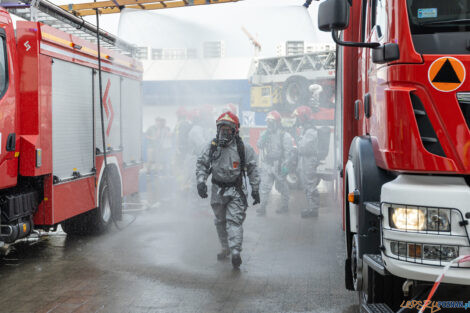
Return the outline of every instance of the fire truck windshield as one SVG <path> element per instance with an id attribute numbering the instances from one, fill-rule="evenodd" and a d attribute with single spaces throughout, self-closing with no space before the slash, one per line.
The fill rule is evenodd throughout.
<path id="1" fill-rule="evenodd" d="M 407 6 L 410 24 L 410 28 L 415 48 L 418 53 L 427 54 L 469 54 L 467 42 L 470 30 L 470 0 L 407 0 Z"/>
<path id="2" fill-rule="evenodd" d="M 410 24 L 412 34 L 430 34 L 444 32 L 463 32 L 470 31 L 470 1 L 466 0 L 407 0 Z"/>

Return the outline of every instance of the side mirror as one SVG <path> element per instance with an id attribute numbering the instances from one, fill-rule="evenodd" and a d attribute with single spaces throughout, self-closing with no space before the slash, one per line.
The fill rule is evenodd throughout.
<path id="1" fill-rule="evenodd" d="M 345 0 L 326 0 L 319 5 L 318 16 L 318 26 L 321 31 L 343 30 L 347 28 L 349 23 L 349 3 Z"/>
<path id="2" fill-rule="evenodd" d="M 398 44 L 394 43 L 387 43 L 385 44 L 380 46 L 372 50 L 372 60 L 374 63 L 381 64 L 391 62 L 399 59 L 400 57 L 400 53 Z"/>
<path id="3" fill-rule="evenodd" d="M 318 26 L 321 31 L 331 31 L 334 42 L 339 45 L 344 46 L 368 48 L 375 48 L 381 45 L 375 42 L 370 43 L 354 42 L 342 41 L 338 35 L 338 31 L 343 30 L 347 28 L 349 24 L 349 12 L 350 6 L 349 1 L 345 0 L 326 0 L 320 4 L 318 12 Z"/>

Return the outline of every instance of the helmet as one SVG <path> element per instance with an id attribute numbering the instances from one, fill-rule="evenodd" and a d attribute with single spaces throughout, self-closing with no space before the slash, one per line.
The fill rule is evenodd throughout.
<path id="1" fill-rule="evenodd" d="M 228 110 L 227 112 L 222 113 L 219 117 L 216 122 L 217 128 L 217 140 L 219 144 L 223 147 L 229 145 L 238 133 L 239 129 L 239 121 L 237 116 Z M 228 126 L 231 128 L 222 127 L 224 126 Z"/>
<path id="2" fill-rule="evenodd" d="M 276 131 L 281 125 L 281 116 L 279 112 L 275 111 L 272 111 L 268 113 L 266 117 L 267 127 L 268 131 Z"/>
<path id="3" fill-rule="evenodd" d="M 229 111 L 226 111 L 219 116 L 216 122 L 217 127 L 219 127 L 221 125 L 228 125 L 234 128 L 238 132 L 240 126 L 238 117 L 233 113 Z"/>
<path id="4" fill-rule="evenodd" d="M 267 114 L 266 121 L 271 120 L 273 120 L 277 122 L 281 122 L 281 116 L 279 112 L 277 111 L 272 111 Z"/>
<path id="5" fill-rule="evenodd" d="M 297 122 L 301 123 L 302 124 L 307 122 L 311 120 L 312 119 L 312 115 L 313 113 L 310 107 L 306 106 L 301 106 L 297 108 L 296 108 L 293 113 L 292 116 L 296 118 Z"/>

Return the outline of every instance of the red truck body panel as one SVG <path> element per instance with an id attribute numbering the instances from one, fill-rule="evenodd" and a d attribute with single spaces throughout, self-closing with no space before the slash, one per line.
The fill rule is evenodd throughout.
<path id="1" fill-rule="evenodd" d="M 411 33 L 406 0 L 387 0 L 388 14 L 387 29 L 380 43 L 398 43 L 401 58 L 387 64 L 376 64 L 372 62 L 371 49 L 367 48 L 343 47 L 343 77 L 337 78 L 343 80 L 343 127 L 342 131 L 343 163 L 344 168 L 348 160 L 349 148 L 355 136 L 370 136 L 373 146 L 375 159 L 378 166 L 388 171 L 411 173 L 470 175 L 470 130 L 459 106 L 456 93 L 470 90 L 470 80 L 465 79 L 458 89 L 448 92 L 441 91 L 433 87 L 429 74 L 430 68 L 433 62 L 444 55 L 422 55 L 416 51 Z M 362 7 L 369 2 L 354 0 L 350 10 L 350 26 L 342 32 L 342 40 L 357 42 L 373 42 L 378 40 L 371 30 L 371 11 Z M 443 157 L 425 149 L 415 115 L 411 95 L 417 96 L 422 103 L 444 153 Z M 370 94 L 371 103 L 370 107 L 371 113 L 370 118 L 365 118 L 363 102 L 366 94 Z M 470 55 L 445 55 L 458 59 L 467 70 L 470 65 Z M 354 119 L 354 104 L 356 100 L 360 101 L 358 120 Z M 365 39 L 361 38 L 363 12 L 365 12 Z M 338 191 L 344 195 L 344 179 Z"/>
<path id="2" fill-rule="evenodd" d="M 5 30 L 8 55 L 8 73 L 9 84 L 6 92 L 0 100 L 0 131 L 1 135 L 0 166 L 0 190 L 18 185 L 18 177 L 43 177 L 44 197 L 34 217 L 34 225 L 52 225 L 97 207 L 98 189 L 102 173 L 103 155 L 97 155 L 94 160 L 95 174 L 54 183 L 53 176 L 53 88 L 52 65 L 57 59 L 80 65 L 92 69 L 98 69 L 97 48 L 95 44 L 40 23 L 18 21 L 15 35 L 12 22 L 8 13 L 0 7 L 0 27 Z M 101 48 L 102 71 L 139 82 L 142 78 L 142 65 L 135 60 L 120 53 Z M 138 173 L 141 167 L 139 162 L 125 165 L 121 151 L 115 150 L 108 153 L 108 157 L 117 167 L 121 178 L 122 196 L 138 192 Z M 4 151 L 9 133 L 16 134 L 16 151 Z M 41 164 L 37 164 L 38 149 L 40 150 Z"/>

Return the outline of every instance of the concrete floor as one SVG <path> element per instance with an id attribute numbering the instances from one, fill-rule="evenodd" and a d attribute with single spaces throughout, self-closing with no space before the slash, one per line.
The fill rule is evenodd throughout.
<path id="1" fill-rule="evenodd" d="M 245 227 L 245 238 L 241 271 L 233 271 L 230 262 L 217 262 L 216 255 L 219 250 L 212 214 L 207 202 L 198 201 L 196 206 L 162 204 L 157 208 L 138 214 L 134 223 L 119 232 L 114 228 L 107 234 L 99 237 L 71 238 L 60 232 L 34 245 L 18 245 L 0 264 L 0 312 L 233 312 L 322 312 L 349 313 L 358 312 L 356 294 L 344 290 L 343 263 L 344 246 L 340 224 L 341 219 L 339 209 L 322 208 L 319 219 L 301 219 L 299 212 L 303 197 L 300 193 L 293 197 L 293 208 L 289 214 L 280 216 L 274 213 L 274 206 L 265 218 L 257 217 L 253 207 L 249 207 Z"/>

